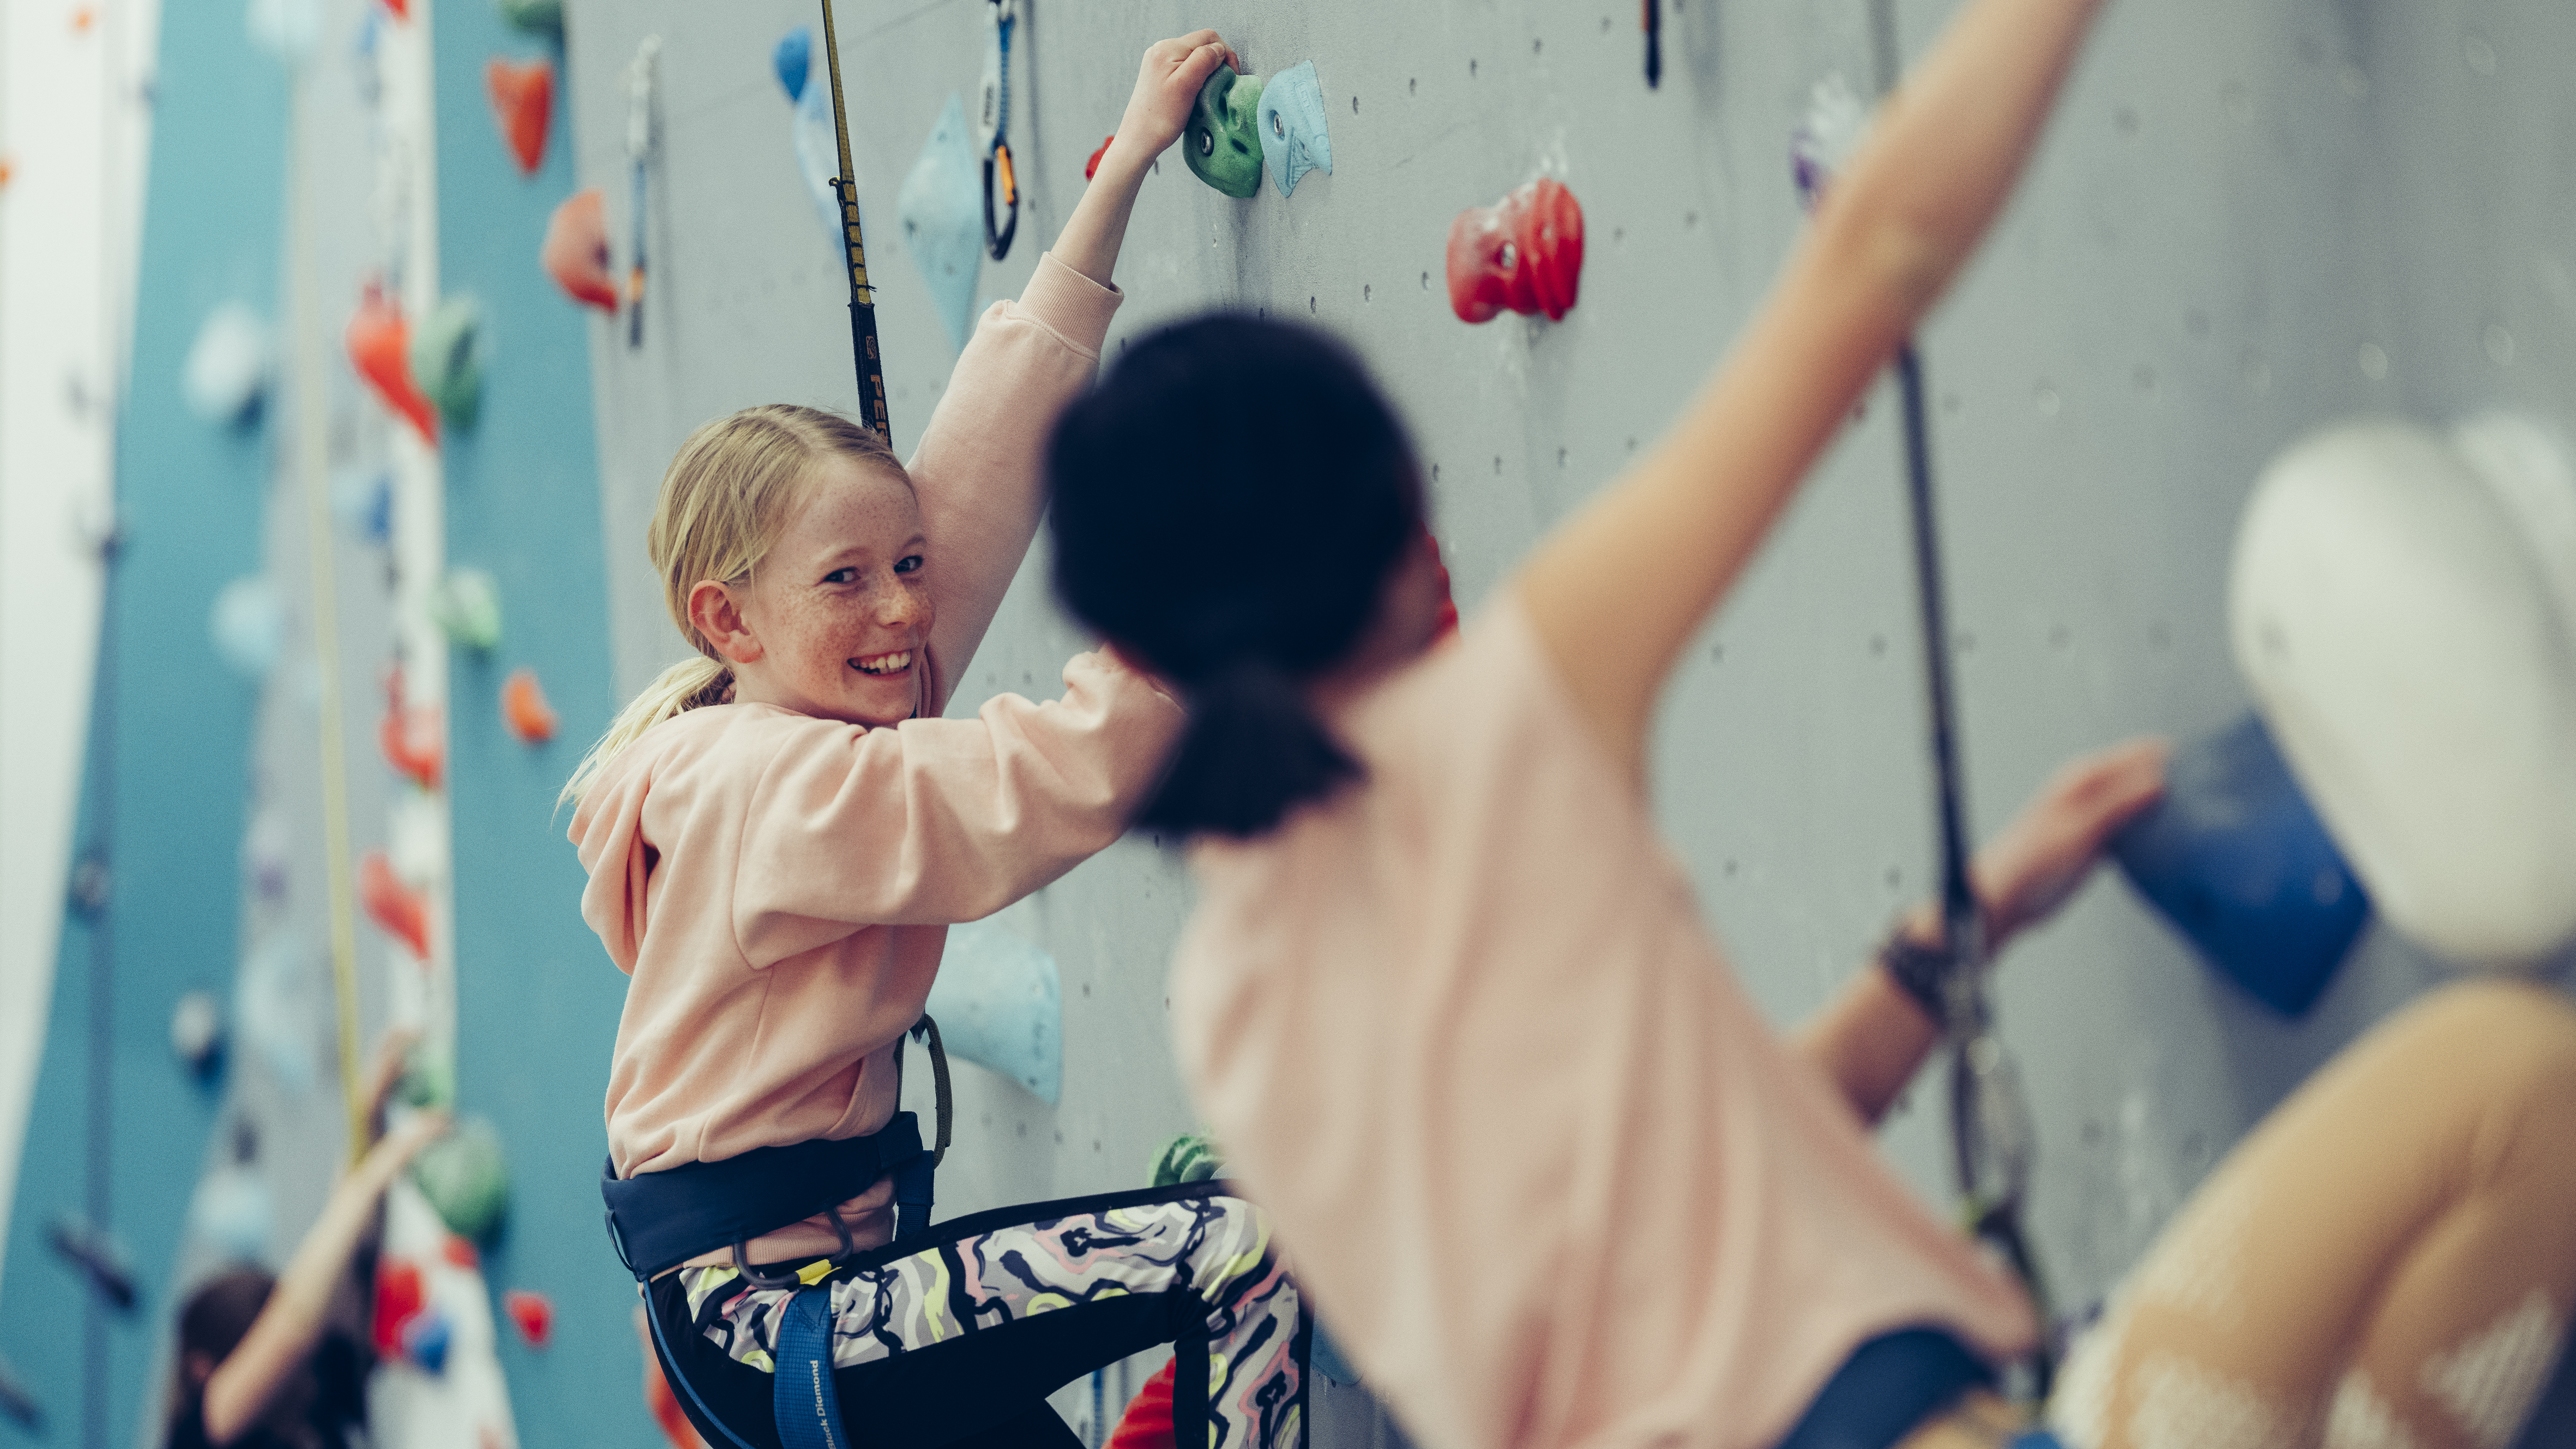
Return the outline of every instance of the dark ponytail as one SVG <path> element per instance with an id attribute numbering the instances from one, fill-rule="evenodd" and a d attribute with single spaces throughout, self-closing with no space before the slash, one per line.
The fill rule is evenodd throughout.
<path id="1" fill-rule="evenodd" d="M 1055 587 L 1068 610 L 1180 686 L 1192 718 L 1138 824 L 1183 835 L 1211 831 L 1239 837 L 1267 833 L 1295 806 L 1324 797 L 1362 772 L 1307 705 L 1305 686 L 1348 657 L 1376 617 L 1389 575 L 1423 528 L 1421 491 L 1410 448 L 1393 413 L 1348 349 L 1313 328 L 1221 315 L 1178 325 L 1133 342 L 1093 392 L 1067 409 L 1049 445 Z"/>
<path id="2" fill-rule="evenodd" d="M 1184 835 L 1205 830 L 1244 838 L 1268 831 L 1295 803 L 1323 797 L 1361 770 L 1308 709 L 1298 685 L 1277 669 L 1246 660 L 1186 688 L 1190 724 L 1170 758 L 1156 790 L 1136 818 L 1135 825 Z"/>

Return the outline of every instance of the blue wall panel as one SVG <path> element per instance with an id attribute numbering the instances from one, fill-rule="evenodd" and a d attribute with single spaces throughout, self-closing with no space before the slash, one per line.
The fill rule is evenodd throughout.
<path id="1" fill-rule="evenodd" d="M 56 1217 L 83 1209 L 87 1173 L 93 931 L 76 915 L 67 921 L 0 1289 L 0 1352 L 40 1394 L 48 1421 L 40 1437 L 0 1420 L 0 1442 L 128 1444 L 136 1431 L 157 1341 L 170 1317 L 169 1282 L 215 1099 L 191 1084 L 170 1056 L 168 1014 L 180 993 L 200 986 L 229 995 L 239 928 L 238 869 L 256 689 L 228 671 L 208 645 L 207 612 L 225 582 L 258 569 L 270 450 L 265 422 L 220 432 L 189 415 L 178 392 L 182 363 L 205 312 L 229 299 L 275 315 L 287 104 L 281 72 L 247 44 L 238 6 L 168 5 L 162 19 L 129 394 L 117 419 L 117 476 L 125 538 L 102 649 L 102 717 L 87 760 L 77 853 L 110 826 L 115 890 L 104 919 L 112 940 L 108 1221 L 143 1293 L 133 1312 L 112 1316 L 96 1415 L 84 1424 L 83 1282 L 45 1241 Z"/>
<path id="2" fill-rule="evenodd" d="M 537 254 L 551 210 L 575 188 L 562 105 L 542 170 L 523 178 L 497 130 L 485 92 L 484 63 L 495 55 L 523 61 L 545 52 L 539 42 L 506 28 L 490 4 L 440 6 L 435 19 L 441 289 L 480 300 L 488 339 L 483 407 L 474 429 L 449 431 L 445 446 L 449 563 L 486 569 L 500 582 L 507 633 L 489 657 L 456 652 L 450 682 L 460 1108 L 496 1124 L 514 1168 L 510 1223 L 485 1265 L 494 1291 L 525 1287 L 550 1294 L 557 1313 L 552 1347 L 536 1352 L 505 1331 L 502 1348 L 522 1444 L 535 1448 L 661 1441 L 641 1402 L 632 1290 L 603 1234 L 596 1178 L 605 1149 L 601 1106 L 624 982 L 578 915 L 583 877 L 554 806 L 558 789 L 613 711 L 585 318 L 538 266 Z M 533 666 L 564 723 L 553 744 L 530 748 L 504 729 L 497 700 L 507 673 Z"/>

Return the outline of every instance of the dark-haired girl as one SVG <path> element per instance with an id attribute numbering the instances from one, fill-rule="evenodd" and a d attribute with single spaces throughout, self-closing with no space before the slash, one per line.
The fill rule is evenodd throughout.
<path id="1" fill-rule="evenodd" d="M 2002 203 L 2095 9 L 2094 0 L 1972 0 L 1881 118 L 1728 359 L 1658 447 L 1533 552 L 1456 644 L 1431 646 L 1439 600 L 1417 468 L 1399 423 L 1349 354 L 1313 333 L 1239 318 L 1194 322 L 1141 341 L 1061 423 L 1051 447 L 1057 587 L 1073 612 L 1183 689 L 1193 718 L 1140 822 L 1189 840 L 1201 901 L 1175 961 L 1171 1015 L 1193 1092 L 1346 1351 L 1429 1446 L 2002 1445 L 2021 1430 L 1985 1385 L 2037 1332 L 2024 1295 L 1921 1206 L 1872 1150 L 1867 1130 L 1937 1040 L 1935 1016 L 1887 970 L 1868 970 L 1794 1043 L 1775 1036 L 1729 972 L 1652 820 L 1644 787 L 1647 727 L 1665 678 L 1865 387 L 1957 271 Z M 2442 992 L 2358 1043 L 2247 1139 L 2174 1225 L 2070 1364 L 2053 1420 L 2076 1449 L 2503 1449 L 2547 1376 L 2576 1286 L 2576 1012 L 2542 989 L 2494 983 Z M 1981 858 L 1978 883 L 1996 940 L 2044 914 L 2087 874 L 2104 835 L 2158 792 L 2161 750 L 2143 743 L 2079 762 Z M 1300 426 L 1242 452 L 1226 401 L 1256 390 Z"/>
<path id="2" fill-rule="evenodd" d="M 228 1268 L 194 1287 L 177 1315 L 176 1373 L 165 1440 L 168 1449 L 334 1449 L 365 1437 L 364 1378 L 371 1363 L 366 1348 L 329 1324 L 333 1305 L 360 1260 L 367 1259 L 383 1195 L 422 1147 L 446 1129 L 446 1114 L 428 1111 L 379 1136 L 367 1153 L 343 1174 L 281 1274 L 248 1264 Z M 386 1095 L 398 1079 L 410 1037 L 396 1033 L 379 1046 L 372 1078 L 370 1117 L 381 1123 Z"/>

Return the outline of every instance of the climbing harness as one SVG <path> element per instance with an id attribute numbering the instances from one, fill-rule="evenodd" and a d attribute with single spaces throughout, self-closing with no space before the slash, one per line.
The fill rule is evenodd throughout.
<path id="1" fill-rule="evenodd" d="M 706 1252 L 730 1248 L 737 1271 L 753 1287 L 795 1289 L 774 1354 L 774 1412 L 780 1440 L 791 1449 L 846 1449 L 833 1377 L 831 1293 L 793 1270 L 766 1273 L 748 1262 L 750 1239 L 828 1213 L 846 1259 L 858 1251 L 836 1207 L 886 1177 L 893 1177 L 897 1243 L 926 1229 L 933 1201 L 933 1173 L 950 1140 L 952 1100 L 945 1056 L 934 1021 L 925 1014 L 908 1034 L 928 1038 L 933 1067 L 937 1117 L 936 1148 L 924 1149 L 915 1113 L 899 1112 L 875 1134 L 837 1141 L 813 1140 L 619 1179 L 613 1158 L 604 1165 L 601 1185 L 607 1229 L 621 1261 L 641 1284 Z M 723 1427 L 683 1377 L 656 1319 L 652 1328 L 668 1375 L 699 1407 L 706 1422 Z M 897 1050 L 897 1092 L 900 1096 L 902 1054 Z"/>
<path id="2" fill-rule="evenodd" d="M 1662 50 L 1661 41 L 1662 19 L 1660 0 L 1641 0 L 1641 27 L 1643 31 L 1645 47 L 1644 72 L 1647 85 L 1651 90 L 1659 87 L 1662 70 Z"/>
<path id="3" fill-rule="evenodd" d="M 628 309 L 628 348 L 641 348 L 643 337 L 643 310 L 647 273 L 646 247 L 647 169 L 654 138 L 653 113 L 658 55 L 663 42 L 657 33 L 641 41 L 628 69 L 628 108 L 626 147 L 631 166 L 630 219 L 632 242 L 625 302 Z"/>
<path id="4" fill-rule="evenodd" d="M 854 359 L 863 411 L 862 422 L 891 444 L 891 428 L 876 322 L 874 292 L 868 280 L 854 168 L 851 157 L 832 1 L 821 0 L 824 50 L 828 65 L 840 173 L 831 183 L 840 202 L 844 248 L 851 289 L 850 306 Z"/>
<path id="5" fill-rule="evenodd" d="M 749 1265 L 743 1250 L 750 1239 L 828 1212 L 888 1176 L 895 1178 L 896 1238 L 901 1241 L 927 1226 L 932 1203 L 933 1173 L 950 1141 L 952 1104 L 946 1059 L 934 1022 L 925 1014 L 907 1034 L 930 1042 L 937 1115 L 935 1148 L 923 1147 L 916 1114 L 900 1111 L 880 1131 L 863 1137 L 762 1148 L 720 1161 L 700 1162 L 620 1180 L 611 1159 L 601 1179 L 608 1231 L 624 1265 L 643 1282 L 704 1253 L 731 1248 L 738 1270 L 756 1286 L 793 1286 L 795 1274 L 767 1275 Z M 854 1250 L 847 1228 L 834 1214 L 845 1254 Z M 902 1053 L 897 1051 L 897 1095 L 901 1092 Z"/>
<path id="6" fill-rule="evenodd" d="M 2029 1109 L 2012 1059 L 1995 1027 L 1984 984 L 1987 951 L 1982 914 L 1971 883 L 1953 689 L 1921 359 L 1910 338 L 1894 361 L 1904 436 L 1907 490 L 1926 680 L 1930 743 L 1935 775 L 1944 955 L 1942 1016 L 1949 1049 L 1949 1090 L 1954 1172 L 1960 1187 L 1963 1227 L 2001 1257 L 2023 1283 L 2039 1314 L 2044 1331 L 2029 1361 L 2031 1399 L 2045 1401 L 2055 1374 L 2047 1293 L 2022 1225 L 2033 1138 Z M 1873 37 L 1881 96 L 1893 90 L 1898 62 L 1892 0 L 1872 0 Z"/>
<path id="7" fill-rule="evenodd" d="M 751 1449 L 742 1432 L 719 1413 L 719 1403 L 743 1413 L 741 1393 L 711 1381 L 692 1382 L 689 1356 L 677 1351 L 658 1296 L 673 1289 L 661 1276 L 709 1253 L 731 1252 L 733 1269 L 751 1289 L 787 1293 L 769 1349 L 768 1407 L 779 1441 L 791 1449 L 844 1449 L 848 1442 L 836 1374 L 834 1283 L 885 1272 L 899 1260 L 926 1254 L 954 1257 L 956 1243 L 1027 1224 L 1056 1225 L 1070 1217 L 1210 1196 L 1236 1196 L 1231 1184 L 1212 1180 L 993 1210 L 951 1220 L 928 1236 L 934 1170 L 949 1143 L 953 1101 L 937 1024 L 925 1014 L 905 1035 L 929 1045 L 938 1124 L 934 1143 L 925 1147 L 917 1114 L 899 1111 L 874 1135 L 838 1141 L 812 1140 L 620 1179 L 612 1158 L 603 1168 L 601 1188 L 611 1245 L 647 1294 L 647 1324 L 664 1376 L 708 1438 L 722 1449 Z M 1202 1442 L 1210 1412 L 1211 1310 L 1184 1276 L 1171 1301 L 1167 1338 L 1176 1351 L 1173 1409 L 1175 1449 Z M 758 1236 L 824 1214 L 832 1215 L 841 1247 L 827 1260 L 759 1269 L 749 1262 L 748 1243 Z M 835 1208 L 891 1176 L 897 1221 L 891 1242 L 860 1250 Z M 1308 1329 L 1300 1308 L 1294 1350 L 1302 1377 Z M 898 1099 L 905 1056 L 899 1047 L 896 1059 Z"/>
<path id="8" fill-rule="evenodd" d="M 982 156 L 984 232 L 987 252 L 997 262 L 1006 259 L 1016 231 L 1018 199 L 1013 155 L 1009 143 L 1010 92 L 1009 77 L 1011 44 L 1017 21 L 1017 0 L 988 0 L 987 20 L 992 35 L 979 88 L 977 127 Z M 994 190 L 998 178 L 1002 198 L 997 208 Z M 1003 219 L 997 229 L 997 210 Z"/>

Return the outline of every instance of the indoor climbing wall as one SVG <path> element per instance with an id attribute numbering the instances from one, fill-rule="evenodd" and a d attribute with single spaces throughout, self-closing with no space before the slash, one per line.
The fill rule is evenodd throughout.
<path id="1" fill-rule="evenodd" d="M 117 549 L 100 626 L 98 700 L 86 744 L 66 912 L 0 1282 L 0 1353 L 39 1419 L 0 1418 L 0 1443 L 127 1444 L 147 1431 L 190 1194 L 217 1104 L 171 1057 L 171 1008 L 189 990 L 229 991 L 244 920 L 233 862 L 245 823 L 261 689 L 233 672 L 206 639 L 210 618 L 228 582 L 259 567 L 264 499 L 276 434 L 273 417 L 200 419 L 180 384 L 204 321 L 220 308 L 273 317 L 278 303 L 286 94 L 233 15 L 172 7 L 161 20 L 149 162 L 158 183 L 146 209 L 126 371 L 111 363 L 65 378 L 71 404 L 117 436 Z M 109 518 L 99 511 L 77 522 L 92 544 L 107 543 Z"/>
<path id="2" fill-rule="evenodd" d="M 2249 707 L 2225 646 L 2225 567 L 2240 507 L 2265 460 L 2314 427 L 2360 412 L 2442 423 L 2499 405 L 2559 423 L 2576 373 L 2576 189 L 2571 114 L 2558 66 L 2576 45 L 2576 12 L 2543 0 L 2282 0 L 2112 4 L 2011 214 L 1925 336 L 1973 820 L 1993 829 L 2069 754 L 2138 733 L 2205 736 Z M 1198 6 L 1021 0 L 1009 80 L 1022 206 L 1016 248 L 960 278 L 941 221 L 981 205 L 942 121 L 954 96 L 972 108 L 987 41 L 985 0 L 845 4 L 840 46 L 898 449 L 917 441 L 956 359 L 955 306 L 1015 294 L 1082 191 L 1084 162 L 1116 124 L 1145 43 L 1212 24 L 1264 75 L 1313 61 L 1334 169 L 1236 200 L 1198 183 L 1169 155 L 1139 201 L 1118 272 L 1129 299 L 1109 342 L 1213 306 L 1307 319 L 1355 342 L 1411 420 L 1461 601 L 1472 612 L 1525 549 L 1663 428 L 1748 316 L 1802 224 L 1789 144 L 1824 88 L 1867 96 L 1874 72 L 1865 0 L 1664 0 L 1660 87 L 1649 88 L 1635 5 L 1481 1 Z M 1657 804 L 1740 971 L 1782 1023 L 1816 1006 L 1931 879 L 1930 790 L 1893 410 L 1884 391 L 1867 403 L 1670 692 L 1656 765 Z M 640 239 L 651 269 L 640 334 L 625 313 L 589 324 L 610 641 L 621 695 L 681 653 L 641 543 L 660 471 L 691 426 L 754 401 L 856 407 L 839 255 L 814 201 L 778 43 L 820 16 L 802 0 L 710 6 L 576 3 L 567 48 L 577 180 L 600 189 L 618 275 Z M 2039 1107 L 2035 1227 L 2064 1312 L 2080 1317 L 2247 1126 L 2358 1029 L 2442 977 L 2438 966 L 2374 928 L 2310 1015 L 2285 1020 L 2220 980 L 2119 882 L 2105 878 L 2008 961 L 2000 1008 Z M 1134 839 L 1001 916 L 982 941 L 1051 957 L 1061 1002 L 1061 1091 L 1053 1101 L 995 1074 L 961 1067 L 959 1144 L 942 1176 L 943 1212 L 1142 1183 L 1155 1147 L 1192 1123 L 1165 1047 L 1163 973 L 1190 891 L 1171 855 Z M 1458 320 L 1442 272 L 1451 218 L 1541 176 L 1571 189 L 1587 230 L 1579 300 L 1566 316 Z M 1033 561 L 958 696 L 962 712 L 996 689 L 1048 694 L 1081 637 L 1052 609 Z M 1929 1198 L 1947 1198 L 1939 1114 L 1917 1104 L 1890 1126 L 1887 1147 Z M 1384 1425 L 1328 1395 L 1323 1442 L 1364 1442 Z M 1953 6 L 1905 0 L 1898 30 L 1918 50 Z M 1242 446 L 1303 422 L 1242 399 Z M 2570 1434 L 2576 1407 L 2564 1382 L 2527 1442 Z M 563 966 L 615 980 L 595 949 Z M 1088 1388 L 1063 1402 L 1087 1426 Z"/>

